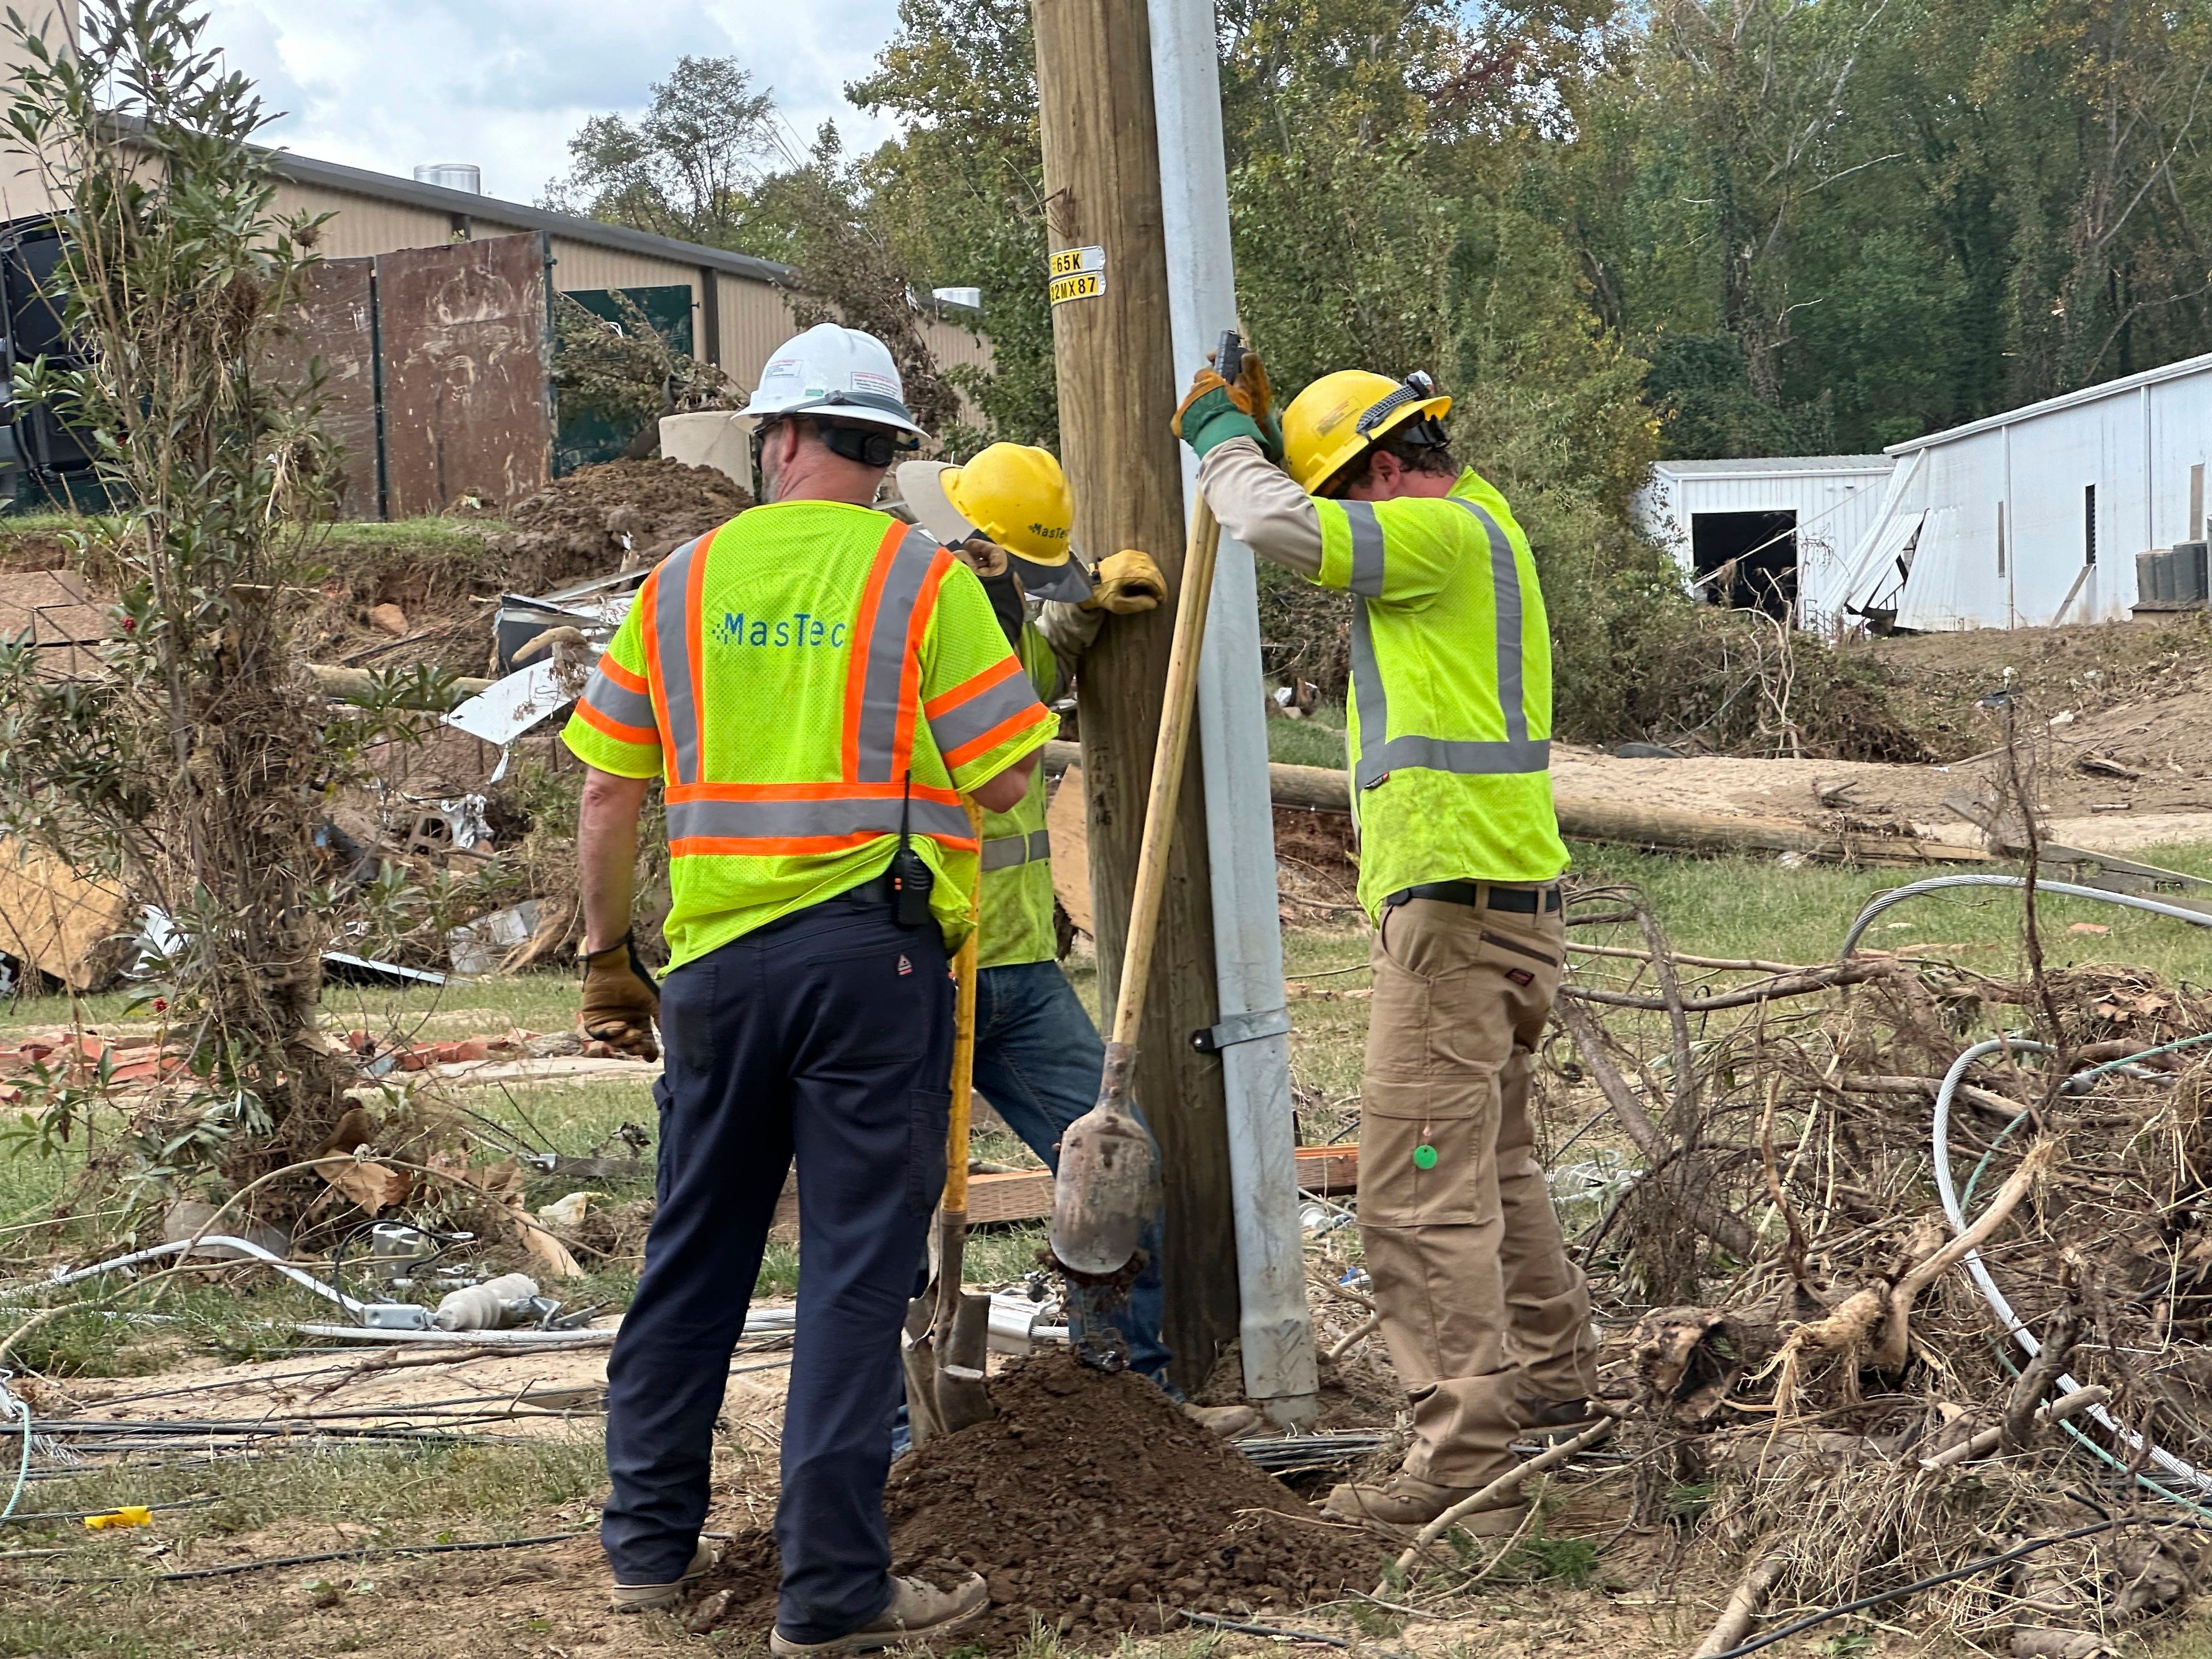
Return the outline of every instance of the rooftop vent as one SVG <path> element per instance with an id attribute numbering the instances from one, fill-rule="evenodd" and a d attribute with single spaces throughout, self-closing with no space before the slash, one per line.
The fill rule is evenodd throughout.
<path id="1" fill-rule="evenodd" d="M 459 163 L 436 163 L 415 166 L 412 174 L 416 181 L 479 195 L 483 192 L 481 168 L 477 164 Z"/>

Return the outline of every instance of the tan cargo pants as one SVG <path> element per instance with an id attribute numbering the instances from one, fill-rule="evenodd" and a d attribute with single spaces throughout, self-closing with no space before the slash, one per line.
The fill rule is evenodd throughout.
<path id="1" fill-rule="evenodd" d="M 1587 1397 L 1597 1386 L 1589 1301 L 1583 1273 L 1567 1257 L 1544 1174 L 1535 1159 L 1529 1103 L 1535 1049 L 1559 985 L 1565 939 L 1561 913 L 1529 915 L 1417 898 L 1386 912 L 1370 949 L 1376 985 L 1365 1060 L 1358 1204 L 1362 1238 L 1389 1355 L 1412 1401 L 1415 1442 L 1404 1467 L 1414 1477 L 1455 1488 L 1480 1485 L 1512 1462 L 1510 1443 L 1546 1404 Z"/>

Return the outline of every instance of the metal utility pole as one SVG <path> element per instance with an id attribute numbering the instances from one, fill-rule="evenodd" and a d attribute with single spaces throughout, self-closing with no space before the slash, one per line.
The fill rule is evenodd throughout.
<path id="1" fill-rule="evenodd" d="M 1093 559 L 1129 547 L 1152 553 L 1174 590 L 1179 584 L 1186 532 L 1176 445 L 1169 427 L 1178 398 L 1174 376 L 1146 0 L 1032 0 L 1063 463 L 1074 495 L 1076 541 Z M 1194 1049 L 1188 1034 L 1216 1023 L 1214 927 L 1199 743 L 1191 745 L 1176 821 L 1137 1076 L 1136 1098 L 1160 1144 L 1167 1208 L 1165 1339 L 1176 1352 L 1176 1380 L 1194 1388 L 1240 1328 L 1232 1172 L 1220 1060 Z M 1113 618 L 1084 661 L 1080 708 L 1094 922 L 1103 1005 L 1111 1007 L 1118 982 L 1173 628 L 1171 605 L 1144 616 Z"/>
<path id="2" fill-rule="evenodd" d="M 1198 695 L 1216 938 L 1216 965 L 1220 1017 L 1213 1036 L 1224 1063 L 1241 1298 L 1241 1351 L 1247 1396 L 1282 1426 L 1310 1427 L 1318 1414 L 1318 1376 L 1306 1291 L 1298 1208 L 1286 1009 L 1271 812 L 1256 806 L 1269 792 L 1255 563 L 1249 548 L 1224 535 L 1218 556 Z M 1213 0 L 1148 0 L 1173 357 L 1180 385 L 1202 365 L 1206 352 L 1237 319 L 1225 178 Z M 1198 500 L 1196 458 L 1181 449 L 1186 501 Z"/>

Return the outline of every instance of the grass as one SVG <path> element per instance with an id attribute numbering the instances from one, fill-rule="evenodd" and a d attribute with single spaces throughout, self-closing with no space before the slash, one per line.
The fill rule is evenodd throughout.
<path id="1" fill-rule="evenodd" d="M 1323 702 L 1305 719 L 1271 718 L 1267 724 L 1270 761 L 1274 763 L 1344 769 L 1347 763 L 1345 712 L 1341 705 Z"/>

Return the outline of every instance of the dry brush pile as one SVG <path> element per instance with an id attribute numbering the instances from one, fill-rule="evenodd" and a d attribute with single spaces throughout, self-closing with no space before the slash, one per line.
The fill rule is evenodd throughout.
<path id="1" fill-rule="evenodd" d="M 1582 1240 L 1601 1300 L 1633 1333 L 1613 1393 L 1625 1422 L 1613 1442 L 1636 1465 L 1634 1519 L 1669 1538 L 1674 1563 L 1744 1573 L 1705 1654 L 1735 1648 L 1765 1607 L 1825 1607 L 1912 1585 L 2039 1538 L 2088 1528 L 2087 1534 L 1936 1586 L 1917 1610 L 1984 1650 L 2084 1659 L 2128 1622 L 2185 1601 L 2199 1575 L 2194 1513 L 2150 1490 L 2211 1502 L 2212 1387 L 2211 1045 L 2128 1059 L 2212 1030 L 2212 1000 L 2127 969 L 2071 970 L 2018 983 L 1933 959 L 1871 954 L 1816 967 L 1677 954 L 1637 894 L 1612 889 L 1581 894 L 1574 921 L 1638 925 L 1641 945 L 1578 944 L 1551 1066 L 1570 1083 L 1593 1085 L 1644 1165 Z M 1940 1141 L 1934 1110 L 1942 1079 L 1978 1041 L 1990 1048 L 1961 1071 Z M 1976 1285 L 1978 1272 L 2014 1310 L 2009 1322 Z M 1936 1173 L 1942 1159 L 1959 1201 L 1947 1215 Z"/>

